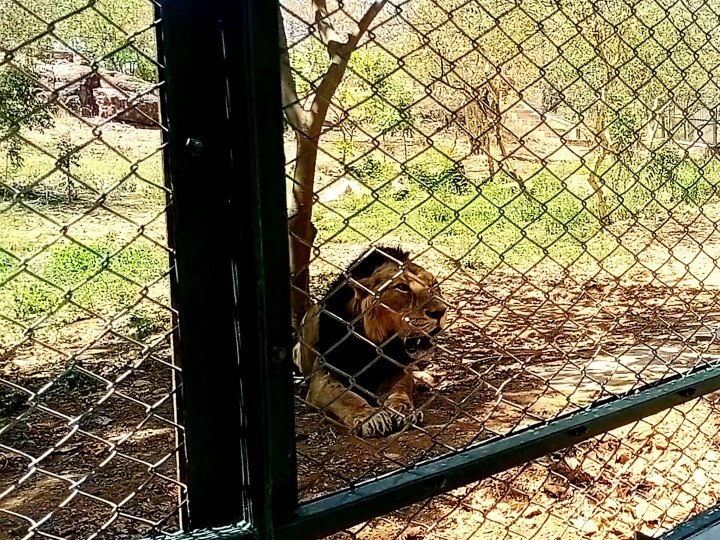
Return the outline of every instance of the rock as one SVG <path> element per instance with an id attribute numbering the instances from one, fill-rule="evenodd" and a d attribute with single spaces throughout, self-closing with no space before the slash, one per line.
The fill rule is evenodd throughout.
<path id="1" fill-rule="evenodd" d="M 144 95 L 138 98 L 134 95 L 129 95 L 118 89 L 106 87 L 100 87 L 94 91 L 95 104 L 97 104 L 98 114 L 101 118 L 111 118 L 116 116 L 116 120 L 141 126 L 155 127 L 159 124 L 158 111 L 158 103 L 156 97 L 149 95 Z"/>
<path id="2" fill-rule="evenodd" d="M 571 520 L 572 525 L 585 536 L 589 536 L 593 535 L 599 531 L 598 524 L 592 519 L 587 519 L 580 517 Z"/>
<path id="3" fill-rule="evenodd" d="M 329 202 L 337 200 L 345 196 L 356 196 L 362 194 L 364 188 L 359 182 L 345 178 L 341 178 L 324 187 L 318 192 L 319 200 L 322 202 Z"/>
<path id="4" fill-rule="evenodd" d="M 692 478 L 698 486 L 703 487 L 707 484 L 708 480 L 706 473 L 703 469 L 697 468 L 692 474 Z"/>
<path id="5" fill-rule="evenodd" d="M 159 99 L 155 91 L 150 91 L 152 84 L 138 78 L 112 70 L 94 69 L 87 65 L 61 60 L 47 63 L 38 63 L 35 69 L 40 85 L 40 91 L 45 94 L 56 93 L 58 102 L 67 109 L 82 117 L 98 117 L 145 127 L 159 127 Z"/>

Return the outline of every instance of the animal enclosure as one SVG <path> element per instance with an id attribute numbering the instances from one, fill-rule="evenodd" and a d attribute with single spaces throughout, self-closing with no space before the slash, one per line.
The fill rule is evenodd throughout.
<path id="1" fill-rule="evenodd" d="M 425 420 L 384 438 L 357 438 L 325 408 L 308 403 L 308 383 L 298 378 L 297 419 L 300 494 L 308 499 L 463 450 L 572 413 L 718 361 L 716 300 L 718 280 L 716 114 L 718 89 L 710 74 L 717 63 L 717 5 L 647 2 L 503 2 L 423 0 L 399 3 L 348 2 L 336 9 L 324 3 L 281 2 L 290 71 L 284 72 L 286 118 L 285 150 L 291 225 L 306 191 L 311 191 L 316 236 L 299 239 L 311 245 L 309 298 L 320 305 L 337 290 L 331 282 L 344 272 L 354 278 L 351 263 L 371 245 L 400 246 L 412 252 L 411 260 L 437 275 L 447 302 L 448 325 L 435 339 L 436 349 L 412 363 L 417 403 Z M 496 480 L 370 523 L 346 536 L 356 538 L 414 537 L 423 538 L 521 538 L 630 537 L 636 531 L 656 534 L 674 525 L 680 505 L 697 512 L 699 498 L 715 502 L 705 454 L 713 448 L 714 397 L 708 397 L 574 449 L 518 469 Z M 327 346 L 327 368 L 347 383 L 347 392 L 361 390 L 362 363 L 351 373 L 333 366 L 332 348 Z M 313 174 L 306 174 L 305 159 L 314 151 L 301 141 L 312 137 L 318 144 Z M 671 479 L 678 459 L 688 464 L 684 478 Z M 345 47 L 333 64 L 335 40 L 348 34 Z M 677 444 L 656 440 L 666 430 L 678 433 Z M 707 433 L 691 418 L 700 413 Z M 347 334 L 363 332 L 357 321 Z M 659 446 L 666 450 L 646 460 Z"/>
<path id="2" fill-rule="evenodd" d="M 383 0 L 246 2 L 123 0 L 0 0 L 0 467 L 0 538 L 96 539 L 319 538 L 376 540 L 543 539 L 658 537 L 717 504 L 720 492 L 718 299 L 720 253 L 717 134 L 720 3 L 714 1 Z M 312 362 L 304 373 L 292 362 L 304 353 Z"/>

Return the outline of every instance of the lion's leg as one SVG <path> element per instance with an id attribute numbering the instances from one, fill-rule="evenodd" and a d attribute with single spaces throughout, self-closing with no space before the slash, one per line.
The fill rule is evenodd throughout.
<path id="1" fill-rule="evenodd" d="M 401 415 L 403 424 L 410 423 L 418 423 L 422 422 L 423 416 L 421 411 L 414 409 L 414 402 L 413 398 L 414 386 L 414 381 L 411 368 L 406 368 L 402 374 L 388 381 L 380 387 L 380 393 L 382 397 L 383 407 L 391 410 Z"/>
<path id="2" fill-rule="evenodd" d="M 379 409 L 371 406 L 364 398 L 347 388 L 324 369 L 317 369 L 312 377 L 307 397 L 307 401 L 312 405 L 331 415 L 363 437 L 379 437 L 387 435 L 397 430 L 400 426 L 397 415 L 388 410 Z"/>
<path id="3" fill-rule="evenodd" d="M 322 307 L 318 304 L 313 304 L 309 309 L 303 318 L 301 324 L 299 331 L 299 339 L 293 348 L 293 360 L 301 375 L 307 379 L 312 373 L 317 357 L 315 350 L 319 337 L 319 317 Z"/>

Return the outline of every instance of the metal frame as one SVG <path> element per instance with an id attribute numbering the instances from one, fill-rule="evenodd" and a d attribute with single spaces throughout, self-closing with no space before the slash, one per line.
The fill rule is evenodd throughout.
<path id="1" fill-rule="evenodd" d="M 720 506 L 715 506 L 685 521 L 670 531 L 665 533 L 658 538 L 658 540 L 690 540 L 694 538 L 698 540 L 711 540 L 720 536 Z M 708 532 L 712 527 L 717 527 L 718 529 Z"/>
<path id="2" fill-rule="evenodd" d="M 182 352 L 184 416 L 187 453 L 188 529 L 194 532 L 168 536 L 175 539 L 316 539 L 382 514 L 481 479 L 720 389 L 720 366 L 706 366 L 532 427 L 306 503 L 298 504 L 293 408 L 289 284 L 288 251 L 280 89 L 277 3 L 258 0 L 227 2 L 220 0 L 161 0 L 161 54 L 166 84 L 163 113 L 169 124 L 165 161 L 174 196 L 170 226 L 176 250 L 176 301 L 180 314 L 178 350 Z"/>
<path id="3" fill-rule="evenodd" d="M 305 539 L 318 538 L 374 517 L 485 478 L 614 429 L 720 389 L 720 366 L 702 368 L 682 376 L 678 375 L 651 386 L 597 403 L 582 411 L 565 415 L 541 425 L 527 428 L 514 434 L 487 441 L 453 455 L 433 460 L 410 469 L 397 472 L 301 505 L 291 520 L 281 525 L 281 538 Z"/>
<path id="4" fill-rule="evenodd" d="M 193 530 L 251 521 L 263 538 L 272 536 L 272 516 L 295 509 L 297 491 L 295 465 L 289 289 L 266 284 L 289 283 L 280 99 L 277 33 L 277 7 L 263 2 L 230 3 L 219 0 L 162 0 L 160 4 L 160 57 L 165 68 L 164 114 L 169 129 L 166 144 L 166 172 L 173 189 L 171 230 L 176 251 L 176 300 L 179 313 L 179 347 L 182 353 L 182 378 L 187 456 L 188 528 Z M 240 381 L 254 381 L 243 388 Z"/>

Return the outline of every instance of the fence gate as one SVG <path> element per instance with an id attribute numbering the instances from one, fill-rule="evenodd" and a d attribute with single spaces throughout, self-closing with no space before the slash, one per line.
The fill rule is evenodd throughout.
<path id="1" fill-rule="evenodd" d="M 718 521 L 714 508 L 720 495 L 718 290 L 720 164 L 716 155 L 720 6 L 715 0 L 675 2 L 652 0 L 423 0 L 283 1 L 159 0 L 0 0 L 0 147 L 5 159 L 0 198 L 0 538 L 411 539 L 689 538 Z"/>

